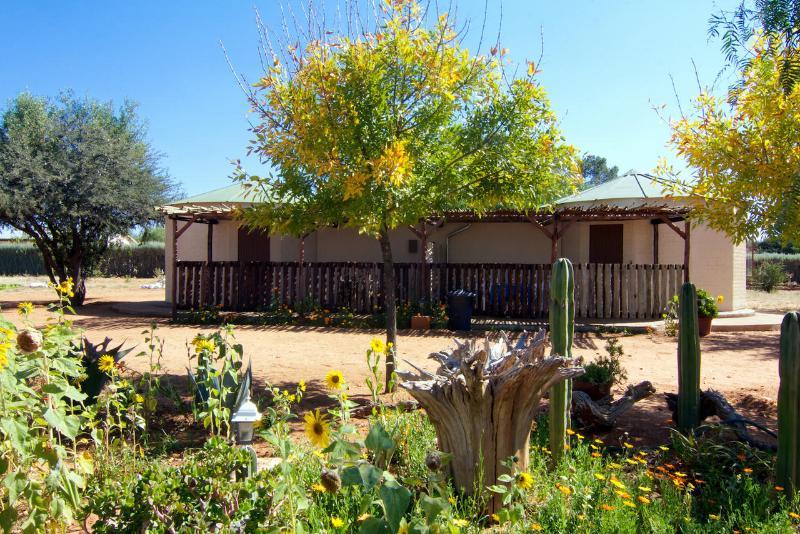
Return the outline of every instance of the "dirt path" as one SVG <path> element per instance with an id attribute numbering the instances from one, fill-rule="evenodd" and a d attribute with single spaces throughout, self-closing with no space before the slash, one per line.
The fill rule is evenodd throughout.
<path id="1" fill-rule="evenodd" d="M 244 345 L 246 357 L 252 358 L 257 385 L 263 385 L 265 381 L 281 387 L 293 387 L 300 379 L 309 383 L 308 406 L 326 402 L 322 381 L 328 370 L 337 369 L 344 373 L 355 399 L 363 398 L 369 393 L 363 384 L 367 374 L 365 352 L 371 339 L 382 334 L 380 330 L 362 331 L 298 327 L 271 327 L 241 326 L 235 330 L 236 340 Z M 720 390 L 736 402 L 757 406 L 768 420 L 773 416 L 778 384 L 778 332 L 753 332 L 749 333 L 715 333 L 702 340 L 703 359 L 702 387 Z M 666 438 L 665 425 L 670 416 L 660 394 L 676 390 L 676 340 L 657 334 L 626 336 L 621 339 L 629 383 L 651 380 L 659 394 L 636 406 L 620 431 Z M 99 279 L 90 281 L 87 304 L 79 309 L 73 321 L 93 340 L 99 341 L 106 337 L 143 346 L 143 332 L 152 322 L 151 318 L 121 314 L 114 309 L 119 303 L 161 300 L 164 291 L 140 289 L 141 280 L 128 281 Z M 159 334 L 165 342 L 163 365 L 165 372 L 182 381 L 190 362 L 186 345 L 198 332 L 208 333 L 215 329 L 211 326 L 172 325 L 165 319 L 157 319 Z M 431 370 L 436 367 L 426 355 L 450 344 L 450 334 L 445 332 L 426 334 L 403 332 L 399 338 L 399 358 Z M 19 288 L 0 292 L 2 315 L 13 321 L 19 321 L 15 308 L 18 302 L 28 300 L 43 305 L 52 297 L 48 289 Z M 576 353 L 589 360 L 604 352 L 605 339 L 597 334 L 582 334 L 576 338 Z M 146 370 L 146 358 L 128 357 L 125 362 L 132 370 Z M 38 305 L 33 317 L 35 323 L 43 323 L 48 313 Z"/>

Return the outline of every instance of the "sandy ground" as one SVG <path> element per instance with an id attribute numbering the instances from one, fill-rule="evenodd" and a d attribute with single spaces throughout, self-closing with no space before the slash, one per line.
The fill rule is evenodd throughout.
<path id="1" fill-rule="evenodd" d="M 763 291 L 751 290 L 747 290 L 747 306 L 757 311 L 768 313 L 787 313 L 785 312 L 800 310 L 800 288 L 793 290 L 779 290 L 772 293 L 767 293 Z"/>
<path id="2" fill-rule="evenodd" d="M 347 330 L 299 327 L 268 327 L 238 326 L 235 332 L 236 340 L 244 346 L 245 356 L 252 359 L 257 388 L 267 382 L 282 387 L 292 387 L 301 379 L 310 384 L 306 403 L 319 404 L 326 400 L 322 382 L 327 371 L 336 368 L 344 373 L 355 399 L 364 399 L 368 392 L 363 384 L 368 372 L 365 362 L 365 352 L 371 338 L 381 335 L 381 331 Z M 754 405 L 768 423 L 773 417 L 778 385 L 778 332 L 749 332 L 745 333 L 715 333 L 702 340 L 703 359 L 702 387 L 716 389 L 726 394 L 738 407 L 748 409 Z M 621 339 L 629 383 L 651 380 L 658 394 L 636 405 L 621 429 L 635 435 L 644 432 L 665 440 L 670 416 L 660 393 L 675 391 L 677 378 L 676 340 L 656 333 L 627 336 Z M 142 333 L 154 319 L 120 313 L 117 309 L 127 303 L 162 300 L 163 290 L 139 289 L 148 280 L 97 279 L 89 281 L 87 303 L 78 309 L 74 321 L 92 341 L 101 341 L 105 336 L 144 347 Z M 165 372 L 182 381 L 190 362 L 186 344 L 199 332 L 212 332 L 213 326 L 170 325 L 167 319 L 158 319 L 158 335 L 165 341 L 163 365 Z M 407 360 L 421 367 L 434 369 L 435 365 L 427 357 L 428 353 L 449 346 L 451 334 L 446 332 L 425 334 L 402 331 L 398 341 L 400 361 Z M 38 305 L 32 320 L 42 324 L 48 314 L 43 307 L 51 297 L 51 290 L 27 288 L 28 280 L 0 279 L 0 283 L 24 282 L 24 287 L 0 291 L 1 314 L 12 321 L 19 321 L 15 308 L 19 301 L 32 301 Z M 576 339 L 576 353 L 589 360 L 604 352 L 605 339 L 599 334 L 581 334 Z M 139 371 L 146 370 L 147 358 L 129 356 L 125 361 L 130 368 Z"/>

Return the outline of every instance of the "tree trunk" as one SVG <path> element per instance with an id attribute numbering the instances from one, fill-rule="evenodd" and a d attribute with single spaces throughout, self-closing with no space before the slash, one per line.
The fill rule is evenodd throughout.
<path id="1" fill-rule="evenodd" d="M 70 297 L 70 301 L 73 306 L 82 306 L 84 302 L 86 294 L 86 287 L 85 283 L 86 279 L 82 265 L 82 259 L 76 259 L 71 262 L 68 271 L 68 277 L 72 279 L 74 286 L 73 288 L 74 296 Z"/>
<path id="2" fill-rule="evenodd" d="M 468 495 L 474 492 L 478 483 L 484 486 L 497 484 L 497 476 L 509 472 L 502 463 L 512 456 L 517 459 L 516 467 L 524 471 L 528 466 L 531 428 L 542 394 L 555 384 L 584 373 L 581 367 L 567 367 L 568 363 L 562 357 L 544 357 L 545 332 L 532 336 L 524 334 L 513 345 L 502 331 L 497 341 L 487 337 L 484 343 L 473 339 L 457 343 L 457 348 L 430 355 L 443 363 L 435 376 L 422 371 L 423 376 L 398 372 L 404 381 L 400 384 L 424 408 L 436 430 L 440 450 L 452 455 L 449 467 L 455 487 Z M 497 511 L 502 505 L 502 496 L 495 495 L 489 505 L 489 514 Z"/>
<path id="3" fill-rule="evenodd" d="M 390 392 L 393 375 L 395 368 L 395 356 L 397 348 L 397 310 L 395 276 L 394 272 L 391 245 L 388 234 L 388 230 L 385 228 L 381 230 L 379 238 L 383 261 L 383 281 L 384 305 L 386 320 L 386 327 L 387 333 L 386 337 L 387 345 L 391 342 L 391 348 L 387 350 L 386 359 L 385 386 L 385 392 Z"/>

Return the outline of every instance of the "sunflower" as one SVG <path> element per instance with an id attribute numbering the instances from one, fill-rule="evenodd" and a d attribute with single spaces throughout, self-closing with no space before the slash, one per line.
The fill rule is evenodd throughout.
<path id="1" fill-rule="evenodd" d="M 517 474 L 515 482 L 518 487 L 524 490 L 530 489 L 533 485 L 533 477 L 530 473 L 526 472 L 521 472 Z"/>
<path id="2" fill-rule="evenodd" d="M 318 409 L 312 412 L 308 412 L 304 417 L 306 435 L 313 445 L 322 448 L 327 446 L 330 441 L 330 428 L 327 420 L 327 416 L 323 414 L 322 415 Z"/>
<path id="3" fill-rule="evenodd" d="M 385 353 L 387 348 L 385 343 L 381 339 L 376 337 L 371 340 L 370 345 L 370 349 L 375 353 Z"/>
<path id="4" fill-rule="evenodd" d="M 21 316 L 26 316 L 33 312 L 34 308 L 33 303 L 29 302 L 20 302 L 17 306 L 18 311 Z"/>
<path id="5" fill-rule="evenodd" d="M 216 349 L 216 345 L 213 339 L 206 339 L 201 336 L 197 336 L 192 342 L 192 343 L 195 348 L 195 352 L 198 354 L 205 352 L 211 353 Z"/>
<path id="6" fill-rule="evenodd" d="M 343 375 L 341 371 L 335 370 L 331 370 L 326 374 L 325 381 L 327 387 L 331 390 L 339 390 L 343 387 L 344 383 L 344 379 Z"/>
<path id="7" fill-rule="evenodd" d="M 0 349 L 0 371 L 7 366 L 8 362 L 7 349 Z"/>
<path id="8" fill-rule="evenodd" d="M 99 371 L 110 374 L 113 370 L 115 366 L 115 360 L 113 356 L 106 354 L 98 359 L 97 367 Z"/>

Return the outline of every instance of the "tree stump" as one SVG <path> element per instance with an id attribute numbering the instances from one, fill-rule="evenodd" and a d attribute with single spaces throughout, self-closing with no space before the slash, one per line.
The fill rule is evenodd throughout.
<path id="1" fill-rule="evenodd" d="M 421 372 L 424 376 L 408 373 L 397 373 L 404 381 L 399 385 L 408 391 L 427 413 L 436 430 L 440 449 L 452 455 L 449 468 L 456 487 L 465 494 L 473 494 L 477 481 L 486 486 L 496 484 L 498 476 L 507 471 L 501 463 L 510 457 L 516 457 L 518 467 L 524 471 L 528 465 L 530 432 L 542 394 L 555 384 L 583 373 L 583 368 L 570 366 L 571 361 L 560 357 L 544 357 L 545 332 L 541 331 L 532 336 L 524 332 L 513 346 L 504 332 L 488 337 L 482 342 L 475 340 L 457 341 L 455 349 L 432 354 L 441 364 L 436 374 Z M 500 498 L 494 498 L 489 510 L 494 511 L 500 506 Z"/>

